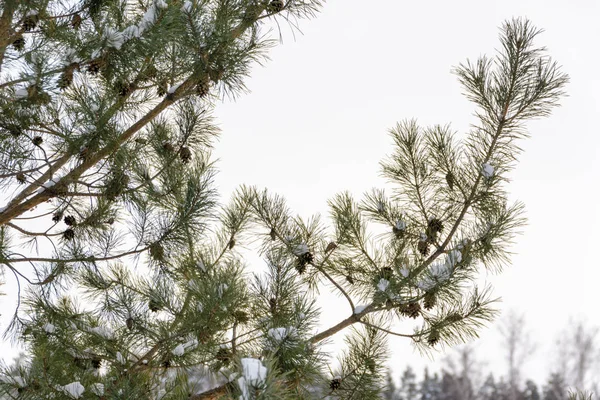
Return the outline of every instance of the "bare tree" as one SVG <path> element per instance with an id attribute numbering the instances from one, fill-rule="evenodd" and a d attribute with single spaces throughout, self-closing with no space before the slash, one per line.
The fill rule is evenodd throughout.
<path id="1" fill-rule="evenodd" d="M 578 390 L 588 389 L 593 386 L 597 386 L 599 382 L 592 382 L 589 378 L 596 367 L 600 348 L 598 347 L 597 338 L 599 330 L 598 327 L 590 326 L 583 320 L 571 321 L 560 335 L 557 341 L 557 347 L 559 350 L 559 364 L 561 368 L 560 372 L 564 377 L 570 387 L 576 388 Z"/>
<path id="2" fill-rule="evenodd" d="M 521 379 L 522 366 L 533 353 L 535 350 L 535 346 L 531 339 L 530 334 L 526 326 L 524 315 L 514 310 L 510 310 L 502 320 L 500 327 L 502 338 L 503 348 L 507 351 L 505 355 L 508 367 L 507 376 L 509 391 L 509 400 L 517 400 L 519 396 L 519 387 Z"/>
<path id="3" fill-rule="evenodd" d="M 454 354 L 448 356 L 445 360 L 445 365 L 444 369 L 449 372 L 452 379 L 453 392 L 459 393 L 461 400 L 474 400 L 476 397 L 476 390 L 480 385 L 482 379 L 481 372 L 483 369 L 483 363 L 477 359 L 475 345 L 471 344 L 466 344 L 455 348 Z"/>

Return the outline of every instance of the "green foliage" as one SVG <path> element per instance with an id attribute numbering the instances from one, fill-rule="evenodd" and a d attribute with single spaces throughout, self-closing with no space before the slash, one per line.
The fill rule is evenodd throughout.
<path id="1" fill-rule="evenodd" d="M 81 2 L 42 1 L 5 3 L 10 25 L 0 34 L 0 57 L 0 180 L 7 202 L 0 212 L 0 263 L 29 285 L 9 334 L 28 346 L 25 361 L 0 373 L 0 392 L 7 398 L 133 398 L 195 399 L 225 397 L 247 399 L 379 398 L 384 381 L 387 336 L 410 337 L 422 351 L 468 341 L 494 316 L 489 288 L 478 289 L 473 283 L 481 266 L 498 270 L 508 262 L 507 249 L 522 222 L 522 205 L 507 203 L 504 183 L 519 151 L 516 142 L 525 136 L 524 121 L 547 115 L 558 101 L 568 77 L 532 42 L 538 32 L 527 21 L 513 20 L 504 25 L 501 38 L 503 48 L 493 62 L 483 58 L 455 69 L 468 97 L 477 105 L 477 122 L 463 141 L 447 127 L 420 128 L 414 120 L 400 123 L 391 131 L 395 151 L 381 166 L 394 191 L 374 190 L 358 202 L 347 192 L 330 200 L 333 236 L 319 217 L 304 219 L 293 215 L 281 197 L 250 187 L 241 187 L 226 206 L 217 199 L 210 150 L 218 131 L 210 115 L 213 99 L 242 93 L 250 65 L 263 59 L 271 43 L 260 31 L 267 18 L 293 19 L 313 15 L 321 2 L 261 0 L 138 1 L 88 0 Z M 335 325 L 320 332 L 317 301 L 322 290 L 333 291 L 348 300 L 347 314 Z M 322 350 L 323 341 L 351 326 L 337 365 Z M 248 274 L 244 245 L 259 242 L 265 271 Z M 419 319 L 413 333 L 400 333 L 392 329 L 409 318 Z M 375 224 L 388 231 L 373 237 Z M 24 272 L 22 265 L 31 265 L 33 279 Z"/>
<path id="2" fill-rule="evenodd" d="M 568 400 L 592 400 L 593 396 L 593 394 L 592 393 L 577 391 L 579 392 L 570 392 L 569 395 Z"/>

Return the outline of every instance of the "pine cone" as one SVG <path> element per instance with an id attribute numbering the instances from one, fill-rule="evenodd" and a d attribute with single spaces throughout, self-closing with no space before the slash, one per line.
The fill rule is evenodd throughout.
<path id="1" fill-rule="evenodd" d="M 63 232 L 63 238 L 66 240 L 73 240 L 75 236 L 75 233 L 73 229 L 71 227 Z"/>
<path id="2" fill-rule="evenodd" d="M 12 44 L 15 50 L 19 51 L 19 52 L 23 50 L 25 46 L 25 40 L 23 37 L 19 37 L 13 41 Z"/>
<path id="3" fill-rule="evenodd" d="M 215 359 L 225 364 L 229 364 L 229 362 L 231 358 L 231 351 L 227 348 L 220 348 L 217 352 L 215 356 Z"/>
<path id="4" fill-rule="evenodd" d="M 120 97 L 124 97 L 128 95 L 131 91 L 132 90 L 131 85 L 124 81 L 117 81 L 115 85 L 115 89 L 118 94 Z"/>
<path id="5" fill-rule="evenodd" d="M 330 381 L 330 385 L 329 386 L 332 391 L 334 391 L 340 388 L 341 386 L 341 379 L 339 378 L 335 378 Z"/>
<path id="6" fill-rule="evenodd" d="M 20 172 L 16 174 L 16 179 L 19 184 L 22 184 L 26 183 L 26 177 L 24 173 L 22 172 Z"/>
<path id="7" fill-rule="evenodd" d="M 64 223 L 68 226 L 74 226 L 77 224 L 76 219 L 74 216 L 70 215 L 64 217 Z"/>
<path id="8" fill-rule="evenodd" d="M 59 78 L 58 83 L 58 88 L 62 90 L 63 90 L 70 86 L 73 80 L 73 70 L 71 70 L 67 68 L 63 72 Z"/>
<path id="9" fill-rule="evenodd" d="M 164 250 L 161 244 L 157 242 L 156 242 L 151 245 L 149 249 L 150 257 L 155 260 L 160 262 L 164 261 Z"/>
<path id="10" fill-rule="evenodd" d="M 164 142 L 162 147 L 163 147 L 164 150 L 168 152 L 174 152 L 175 150 L 174 146 L 169 142 Z"/>
<path id="11" fill-rule="evenodd" d="M 270 13 L 277 13 L 282 11 L 284 7 L 284 2 L 281 0 L 272 0 L 267 7 L 267 11 Z"/>
<path id="12" fill-rule="evenodd" d="M 330 242 L 327 246 L 325 250 L 325 253 L 328 253 L 334 250 L 338 247 L 336 243 L 334 242 Z"/>
<path id="13" fill-rule="evenodd" d="M 297 260 L 296 266 L 296 270 L 301 274 L 305 272 L 306 268 L 307 265 L 313 262 L 314 258 L 312 254 L 313 253 L 307 252 L 300 255 Z"/>
<path id="14" fill-rule="evenodd" d="M 274 228 L 272 228 L 269 234 L 272 241 L 275 241 L 276 239 L 276 232 Z"/>
<path id="15" fill-rule="evenodd" d="M 91 363 L 93 368 L 95 369 L 99 369 L 101 367 L 102 359 L 100 358 L 92 358 Z"/>
<path id="16" fill-rule="evenodd" d="M 133 330 L 134 326 L 134 321 L 132 317 L 128 317 L 126 321 L 126 325 L 127 327 L 130 331 Z"/>
<path id="17" fill-rule="evenodd" d="M 460 321 L 463 319 L 462 315 L 458 313 L 451 313 L 446 317 L 446 321 L 452 323 Z"/>
<path id="18" fill-rule="evenodd" d="M 424 297 L 423 305 L 426 310 L 431 310 L 436 304 L 437 300 L 435 294 L 432 292 L 427 292 Z"/>
<path id="19" fill-rule="evenodd" d="M 204 97 L 209 94 L 210 90 L 210 82 L 208 78 L 209 77 L 206 77 L 199 82 L 196 87 L 196 92 L 200 97 Z"/>
<path id="20" fill-rule="evenodd" d="M 40 146 L 43 142 L 43 138 L 40 136 L 35 136 L 32 140 L 33 145 L 38 146 Z"/>
<path id="21" fill-rule="evenodd" d="M 179 156 L 182 161 L 182 162 L 187 163 L 191 160 L 192 154 L 191 150 L 187 147 L 186 146 L 182 146 L 179 152 Z"/>
<path id="22" fill-rule="evenodd" d="M 454 180 L 455 182 L 454 176 L 451 171 L 446 174 L 446 181 L 451 191 L 454 187 Z"/>
<path id="23" fill-rule="evenodd" d="M 399 312 L 403 315 L 410 318 L 416 319 L 416 318 L 420 316 L 421 308 L 418 302 L 413 302 L 399 306 Z"/>
<path id="24" fill-rule="evenodd" d="M 400 229 L 396 226 L 393 226 L 392 231 L 394 235 L 398 238 L 400 238 L 404 237 L 405 231 L 404 229 Z"/>
<path id="25" fill-rule="evenodd" d="M 152 312 L 156 312 L 160 310 L 161 308 L 160 302 L 157 300 L 153 298 L 152 298 L 149 300 L 148 307 Z"/>
<path id="26" fill-rule="evenodd" d="M 58 211 L 53 214 L 52 220 L 54 223 L 58 223 L 62 218 L 63 217 L 63 213 L 60 211 Z"/>
<path id="27" fill-rule="evenodd" d="M 39 21 L 39 17 L 36 13 L 32 15 L 27 15 L 24 19 L 22 25 L 22 29 L 27 32 L 28 32 L 34 29 L 37 25 Z"/>
<path id="28" fill-rule="evenodd" d="M 7 128 L 11 135 L 12 136 L 16 138 L 20 136 L 23 133 L 20 127 L 11 125 Z"/>
<path id="29" fill-rule="evenodd" d="M 440 233 L 443 229 L 443 224 L 441 220 L 437 218 L 431 218 L 428 223 L 428 229 L 433 233 Z"/>
<path id="30" fill-rule="evenodd" d="M 71 26 L 76 30 L 78 30 L 82 22 L 82 17 L 77 13 L 72 16 L 71 22 Z"/>
<path id="31" fill-rule="evenodd" d="M 90 60 L 90 61 L 87 67 L 87 70 L 90 74 L 95 75 L 103 69 L 104 69 L 106 65 L 106 61 L 102 58 L 95 58 L 97 59 Z"/>
<path id="32" fill-rule="evenodd" d="M 429 251 L 429 243 L 426 241 L 419 241 L 417 247 L 419 252 L 423 257 L 427 256 L 427 255 Z"/>
<path id="33" fill-rule="evenodd" d="M 233 238 L 229 241 L 228 246 L 228 247 L 230 250 L 233 249 L 236 243 L 236 242 Z"/>
<path id="34" fill-rule="evenodd" d="M 239 310 L 238 310 L 233 313 L 233 316 L 238 323 L 244 324 L 248 322 L 249 320 L 249 316 L 246 312 Z"/>
<path id="35" fill-rule="evenodd" d="M 438 343 L 440 339 L 440 335 L 438 331 L 434 329 L 434 330 L 431 331 L 427 339 L 427 343 L 431 346 L 433 347 L 434 346 Z"/>

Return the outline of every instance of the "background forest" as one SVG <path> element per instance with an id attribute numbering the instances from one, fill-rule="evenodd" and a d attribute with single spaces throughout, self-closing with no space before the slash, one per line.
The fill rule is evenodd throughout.
<path id="1" fill-rule="evenodd" d="M 388 374 L 386 390 L 383 397 L 387 400 L 565 400 L 577 392 L 574 388 L 586 389 L 585 395 L 595 399 L 598 392 L 598 362 L 600 355 L 597 328 L 582 320 L 572 320 L 556 339 L 553 353 L 542 353 L 539 348 L 539 342 L 533 337 L 524 316 L 512 310 L 500 322 L 497 326 L 499 342 L 496 347 L 489 346 L 483 347 L 479 341 L 451 349 L 440 362 L 431 364 L 421 371 L 411 365 L 391 364 L 391 370 Z M 529 361 L 541 358 L 549 363 L 549 372 L 545 380 L 540 382 L 528 375 L 524 370 Z M 491 351 L 502 354 L 504 361 L 504 365 L 491 365 L 488 357 Z"/>

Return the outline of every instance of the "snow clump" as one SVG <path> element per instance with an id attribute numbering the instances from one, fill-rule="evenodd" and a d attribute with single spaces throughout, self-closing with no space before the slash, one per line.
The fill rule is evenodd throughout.
<path id="1" fill-rule="evenodd" d="M 390 283 L 389 281 L 383 278 L 382 277 L 377 285 L 377 289 L 378 287 L 379 291 L 384 292 L 386 291 Z"/>
<path id="2" fill-rule="evenodd" d="M 297 332 L 296 328 L 294 327 L 279 327 L 277 328 L 272 328 L 268 330 L 268 336 L 272 338 L 276 341 L 280 342 L 287 338 L 288 337 L 295 337 Z"/>
<path id="3" fill-rule="evenodd" d="M 482 173 L 485 178 L 491 178 L 494 174 L 494 168 L 491 164 L 487 163 L 484 163 L 482 166 Z"/>
<path id="4" fill-rule="evenodd" d="M 185 1 L 181 9 L 182 11 L 190 13 L 192 9 L 192 2 L 188 0 L 189 1 Z"/>
<path id="5" fill-rule="evenodd" d="M 309 249 L 307 244 L 303 243 L 296 246 L 295 246 L 294 250 L 294 254 L 298 256 L 300 256 L 309 252 Z"/>
<path id="6" fill-rule="evenodd" d="M 57 385 L 56 389 L 63 392 L 72 398 L 77 399 L 81 398 L 85 390 L 84 386 L 78 381 L 76 381 L 63 386 L 59 385 Z"/>
<path id="7" fill-rule="evenodd" d="M 51 334 L 55 332 L 56 328 L 53 324 L 49 323 L 45 323 L 42 328 L 44 329 L 44 331 Z"/>
<path id="8" fill-rule="evenodd" d="M 105 338 L 105 339 L 110 340 L 114 338 L 114 334 L 112 330 L 110 328 L 106 327 L 99 326 L 99 327 L 90 328 L 89 331 L 90 333 L 94 333 Z"/>
<path id="9" fill-rule="evenodd" d="M 21 88 L 17 90 L 16 89 L 15 95 L 17 99 L 24 99 L 28 97 L 28 92 L 27 88 Z"/>
<path id="10" fill-rule="evenodd" d="M 358 305 L 360 306 L 356 306 L 354 310 L 354 314 L 359 314 L 363 312 L 368 306 L 366 305 Z"/>
<path id="11" fill-rule="evenodd" d="M 104 396 L 104 385 L 101 383 L 96 383 L 91 386 L 91 392 L 101 397 Z"/>
<path id="12" fill-rule="evenodd" d="M 267 369 L 260 360 L 252 358 L 241 358 L 242 370 L 242 377 L 238 378 L 238 384 L 242 393 L 239 399 L 242 400 L 251 400 L 251 393 L 249 389 L 250 386 L 257 387 L 263 384 L 267 376 Z"/>

